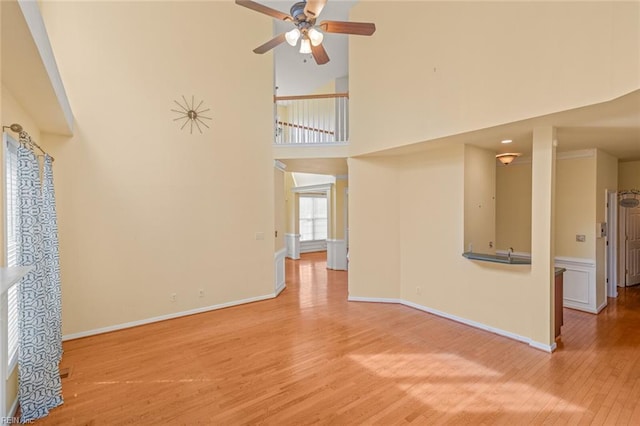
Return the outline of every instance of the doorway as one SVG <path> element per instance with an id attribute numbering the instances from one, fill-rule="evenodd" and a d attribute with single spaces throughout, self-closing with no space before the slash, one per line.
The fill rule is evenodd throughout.
<path id="1" fill-rule="evenodd" d="M 620 226 L 619 239 L 620 266 L 619 270 L 620 274 L 619 287 L 627 287 L 640 284 L 640 206 L 630 207 L 625 207 L 622 202 L 619 211 Z"/>

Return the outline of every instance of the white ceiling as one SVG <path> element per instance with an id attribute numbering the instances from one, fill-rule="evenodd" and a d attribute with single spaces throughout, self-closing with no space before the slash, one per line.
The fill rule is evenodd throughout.
<path id="1" fill-rule="evenodd" d="M 330 62 L 324 65 L 317 65 L 311 55 L 304 55 L 299 53 L 299 47 L 293 47 L 284 43 L 274 49 L 275 75 L 275 85 L 278 89 L 276 95 L 305 95 L 313 92 L 332 80 L 348 75 L 348 35 L 336 34 L 325 34 L 323 45 L 329 56 Z M 342 21 L 349 20 L 349 11 L 357 0 L 328 0 L 317 22 L 325 20 L 337 20 Z M 288 14 L 295 0 L 289 1 L 275 0 L 263 1 L 257 0 L 263 4 Z M 291 23 L 273 19 L 274 23 L 274 36 L 294 28 Z M 268 36 L 263 40 L 256 40 L 256 47 L 267 41 Z M 272 19 L 265 15 L 264 19 Z"/>
<path id="2" fill-rule="evenodd" d="M 305 187 L 319 185 L 328 184 L 332 184 L 336 182 L 335 176 L 328 175 L 322 174 L 317 174 L 305 173 L 293 172 L 293 178 L 295 183 L 297 187 Z"/>

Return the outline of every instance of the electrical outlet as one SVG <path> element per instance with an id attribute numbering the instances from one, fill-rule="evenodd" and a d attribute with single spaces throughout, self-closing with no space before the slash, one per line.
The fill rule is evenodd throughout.
<path id="1" fill-rule="evenodd" d="M 256 232 L 255 235 L 255 239 L 258 240 L 264 240 L 265 236 L 264 237 L 264 232 Z"/>
<path id="2" fill-rule="evenodd" d="M 489 248 L 493 248 L 493 241 L 489 241 Z"/>
<path id="3" fill-rule="evenodd" d="M 170 301 L 172 302 L 176 302 L 177 298 L 177 294 L 176 293 L 172 293 L 171 295 L 170 293 Z"/>
<path id="4" fill-rule="evenodd" d="M 419 295 L 421 294 L 421 287 L 416 287 L 416 294 Z"/>
<path id="5" fill-rule="evenodd" d="M 205 297 L 204 296 L 204 289 L 199 289 L 198 297 L 201 298 Z"/>
<path id="6" fill-rule="evenodd" d="M 576 241 L 579 242 L 585 242 L 586 240 L 586 236 L 584 235 L 576 235 Z"/>

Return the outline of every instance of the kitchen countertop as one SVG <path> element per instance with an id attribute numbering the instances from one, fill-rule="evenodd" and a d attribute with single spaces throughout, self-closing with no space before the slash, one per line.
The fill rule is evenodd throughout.
<path id="1" fill-rule="evenodd" d="M 469 252 L 463 253 L 463 257 L 472 260 L 476 260 L 496 263 L 511 264 L 515 264 L 524 265 L 531 264 L 531 259 L 523 257 L 511 256 L 492 254 Z"/>

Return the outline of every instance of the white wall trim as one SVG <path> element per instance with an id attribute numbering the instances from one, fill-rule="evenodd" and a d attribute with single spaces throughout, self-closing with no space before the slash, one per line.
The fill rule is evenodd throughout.
<path id="1" fill-rule="evenodd" d="M 575 266 L 592 267 L 596 267 L 596 261 L 592 259 L 584 258 L 563 257 L 557 256 L 559 257 L 555 257 L 555 261 L 560 263 L 573 265 Z"/>
<path id="2" fill-rule="evenodd" d="M 607 301 L 605 300 L 602 304 L 598 306 L 595 313 L 598 314 L 608 305 Z"/>
<path id="3" fill-rule="evenodd" d="M 563 257 L 559 256 L 554 259 L 554 267 L 561 267 L 566 269 L 563 279 L 563 306 L 569 308 L 597 314 L 606 306 L 606 302 L 600 307 L 595 307 L 596 299 L 596 260 L 585 258 Z M 515 252 L 511 255 L 531 259 L 531 253 Z M 496 250 L 496 254 L 503 255 L 507 255 L 507 250 Z"/>
<path id="4" fill-rule="evenodd" d="M 347 270 L 347 249 L 345 240 L 341 240 L 327 239 L 327 268 L 334 270 Z"/>
<path id="5" fill-rule="evenodd" d="M 349 296 L 347 300 L 358 302 L 387 303 L 396 303 L 419 310 L 447 319 L 451 320 L 479 329 L 528 344 L 532 347 L 549 353 L 553 352 L 557 346 L 555 342 L 549 345 L 535 341 L 527 337 L 523 336 L 481 323 L 457 316 L 401 299 L 383 298 L 353 297 Z"/>
<path id="6" fill-rule="evenodd" d="M 327 183 L 325 184 L 312 185 L 304 186 L 296 186 L 290 190 L 294 193 L 304 193 L 309 192 L 313 193 L 324 192 L 330 191 L 334 184 L 332 183 Z"/>
<path id="7" fill-rule="evenodd" d="M 7 413 L 7 417 L 15 417 L 17 412 L 19 403 L 19 398 L 17 394 Z"/>
<path id="8" fill-rule="evenodd" d="M 299 253 L 306 253 L 323 251 L 327 251 L 327 240 L 314 240 L 312 241 L 301 241 L 299 244 Z"/>
<path id="9" fill-rule="evenodd" d="M 587 158 L 591 158 L 596 156 L 596 149 L 586 149 L 582 150 L 579 150 L 563 152 L 558 152 L 556 155 L 556 160 L 565 160 L 572 159 Z"/>
<path id="10" fill-rule="evenodd" d="M 300 259 L 300 234 L 292 234 L 286 233 L 285 237 L 286 257 L 288 257 L 295 260 Z"/>
<path id="11" fill-rule="evenodd" d="M 40 10 L 39 6 L 37 1 L 18 0 L 18 3 L 41 58 L 44 67 L 46 71 L 60 107 L 63 113 L 69 132 L 73 132 L 73 126 L 74 122 L 72 110 L 62 81 L 52 48 Z"/>
<path id="12" fill-rule="evenodd" d="M 599 312 L 596 303 L 596 262 L 592 259 L 575 258 L 565 257 L 556 257 L 555 262 L 555 266 L 565 268 L 563 276 L 563 306 L 569 308 L 575 309 L 596 314 Z"/>
<path id="13" fill-rule="evenodd" d="M 275 288 L 274 287 L 275 296 L 277 296 L 284 290 L 286 286 L 285 281 L 286 277 L 285 272 L 285 258 L 288 249 L 284 248 L 274 253 L 274 256 Z"/>
<path id="14" fill-rule="evenodd" d="M 271 299 L 276 297 L 275 293 L 265 295 L 208 306 L 154 317 L 141 320 L 124 323 L 70 334 L 61 336 L 63 341 L 71 340 L 125 329 L 153 323 L 211 311 L 244 304 Z"/>
<path id="15" fill-rule="evenodd" d="M 401 299 L 393 298 L 378 298 L 364 297 L 352 296 L 348 296 L 348 301 L 358 302 L 377 303 L 390 303 L 401 304 L 402 300 Z"/>
<path id="16" fill-rule="evenodd" d="M 312 143 L 274 143 L 273 145 L 276 147 L 294 147 L 303 149 L 304 148 L 316 148 L 321 147 L 319 148 L 334 147 L 348 147 L 350 142 L 344 142 L 340 142 Z"/>
<path id="17" fill-rule="evenodd" d="M 274 160 L 274 167 L 279 170 L 285 172 L 287 167 L 286 164 L 278 160 Z"/>

